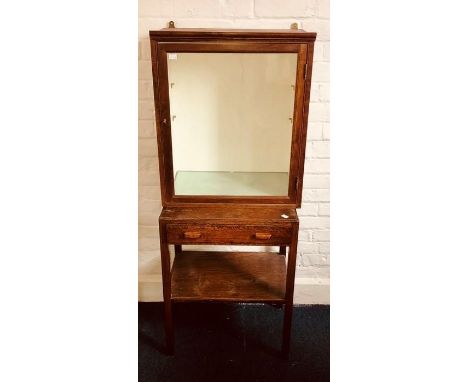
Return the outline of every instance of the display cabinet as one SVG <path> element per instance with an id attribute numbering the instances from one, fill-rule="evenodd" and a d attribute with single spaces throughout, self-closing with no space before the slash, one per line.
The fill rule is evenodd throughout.
<path id="1" fill-rule="evenodd" d="M 159 223 L 165 319 L 166 344 L 169 352 L 174 350 L 174 331 L 172 317 L 172 303 L 188 301 L 258 302 L 284 305 L 282 354 L 286 356 L 289 352 L 299 220 L 295 211 L 301 204 L 301 200 L 314 42 L 317 34 L 298 30 L 252 30 L 188 29 L 169 28 L 150 32 L 162 207 Z M 236 250 L 209 250 L 216 245 L 236 246 Z M 241 251 L 242 246 L 258 246 L 262 251 Z M 170 246 L 174 246 L 175 260 L 171 263 Z"/>

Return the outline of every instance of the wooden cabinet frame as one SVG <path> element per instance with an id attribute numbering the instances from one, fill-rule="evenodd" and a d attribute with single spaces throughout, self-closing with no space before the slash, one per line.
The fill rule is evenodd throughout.
<path id="1" fill-rule="evenodd" d="M 150 32 L 151 49 L 161 191 L 163 210 L 159 218 L 159 223 L 166 339 L 167 350 L 172 354 L 174 347 L 174 332 L 171 307 L 174 302 L 193 301 L 261 302 L 284 305 L 282 355 L 288 356 L 290 343 L 296 258 L 299 224 L 296 208 L 301 206 L 301 202 L 314 44 L 316 34 L 298 30 L 263 30 L 175 29 L 171 28 Z M 288 192 L 288 196 L 242 196 L 174 195 L 174 184 L 167 57 L 168 52 L 214 52 L 297 53 L 297 65 Z M 278 246 L 277 253 L 258 253 L 183 251 L 183 245 L 216 245 L 220 244 Z M 175 259 L 171 270 L 170 244 L 175 246 Z M 189 277 L 197 274 L 198 285 L 193 285 Z M 226 287 L 226 279 L 230 280 Z"/>
<path id="2" fill-rule="evenodd" d="M 305 150 L 307 133 L 307 120 L 308 116 L 314 43 L 316 34 L 297 30 L 273 31 L 213 30 L 198 30 L 167 29 L 159 31 L 150 31 L 153 74 L 154 97 L 156 108 L 156 123 L 157 129 L 160 179 L 162 203 L 163 207 L 168 207 L 205 203 L 263 204 L 288 205 L 301 206 Z M 170 111 L 167 57 L 168 52 L 232 52 L 242 53 L 249 52 L 254 53 L 297 53 L 296 85 L 292 134 L 288 192 L 288 196 L 211 196 L 195 195 L 191 196 L 174 194 L 174 184 Z"/>

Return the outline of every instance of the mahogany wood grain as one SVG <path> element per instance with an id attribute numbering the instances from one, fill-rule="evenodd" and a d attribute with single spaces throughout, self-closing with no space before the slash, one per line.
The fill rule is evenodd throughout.
<path id="1" fill-rule="evenodd" d="M 284 258 L 274 253 L 218 252 L 193 251 L 188 252 L 184 251 L 175 257 L 172 278 L 172 301 L 193 301 L 198 300 L 202 301 L 257 302 L 284 302 L 285 293 L 286 267 Z"/>

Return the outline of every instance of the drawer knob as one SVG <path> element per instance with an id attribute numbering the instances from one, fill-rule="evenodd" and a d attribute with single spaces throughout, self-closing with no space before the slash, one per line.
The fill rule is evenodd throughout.
<path id="1" fill-rule="evenodd" d="M 270 239 L 272 235 L 268 233 L 255 233 L 255 238 L 258 239 L 262 240 L 266 240 Z"/>
<path id="2" fill-rule="evenodd" d="M 193 232 L 184 232 L 184 237 L 188 239 L 196 239 L 201 237 L 201 233 L 199 232 L 195 232 L 191 231 Z"/>

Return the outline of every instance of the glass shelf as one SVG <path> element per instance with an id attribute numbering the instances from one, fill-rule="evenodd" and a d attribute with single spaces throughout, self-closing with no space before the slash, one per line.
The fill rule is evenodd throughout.
<path id="1" fill-rule="evenodd" d="M 288 195 L 289 176 L 288 172 L 234 172 L 212 171 L 177 171 L 174 183 L 175 191 L 175 195 L 217 195 L 240 196 L 284 196 Z"/>

